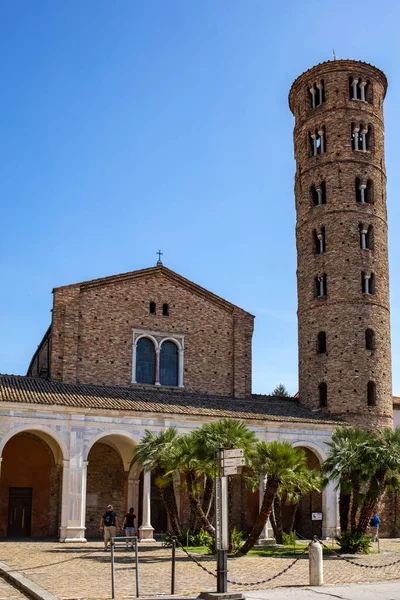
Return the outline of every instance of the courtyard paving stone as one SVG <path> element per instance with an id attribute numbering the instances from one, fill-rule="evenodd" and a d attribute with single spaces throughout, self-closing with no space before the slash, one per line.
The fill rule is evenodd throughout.
<path id="1" fill-rule="evenodd" d="M 62 544 L 55 542 L 15 542 L 0 542 L 0 560 L 53 594 L 62 600 L 104 600 L 111 597 L 111 553 L 103 551 L 101 542 L 90 542 L 86 544 Z M 151 546 L 141 545 L 139 551 L 140 596 L 170 594 L 171 550 L 156 544 Z M 324 557 L 324 578 L 326 584 L 364 583 L 395 580 L 400 578 L 400 562 L 393 566 L 379 569 L 361 568 L 333 557 Z M 257 557 L 248 556 L 228 560 L 229 578 L 237 582 L 251 582 L 265 579 L 284 569 L 293 561 L 293 557 Z M 215 591 L 215 578 L 205 572 L 179 551 L 177 555 L 175 594 L 193 596 L 204 590 Z M 124 600 L 135 596 L 134 552 L 118 548 L 116 562 L 116 590 L 118 600 Z M 308 586 L 308 559 L 306 554 L 291 569 L 271 582 L 247 587 L 230 584 L 228 589 L 245 591 L 284 586 Z M 400 559 L 400 540 L 381 541 L 381 553 L 367 556 L 358 556 L 354 561 L 371 566 L 383 565 Z M 197 559 L 208 569 L 215 572 L 215 558 L 197 555 Z"/>

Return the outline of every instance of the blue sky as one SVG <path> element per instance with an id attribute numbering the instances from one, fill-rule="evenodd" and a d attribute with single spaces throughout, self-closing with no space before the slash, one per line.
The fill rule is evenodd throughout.
<path id="1" fill-rule="evenodd" d="M 295 218 L 293 189 L 294 165 L 292 142 L 293 119 L 286 100 L 290 85 L 300 73 L 317 63 L 331 59 L 333 47 L 339 58 L 365 59 L 385 71 L 390 82 L 385 107 L 392 321 L 393 393 L 400 395 L 400 280 L 397 187 L 400 82 L 399 5 L 391 0 L 357 2 L 353 0 L 294 0 L 272 3 L 267 0 L 147 0 L 143 2 L 132 0 L 37 0 L 2 0 L 0 8 L 1 97 L 0 104 L 0 196 L 2 200 L 0 248 L 0 372 L 24 374 L 35 349 L 50 322 L 53 287 L 155 265 L 157 248 L 162 248 L 164 265 L 256 315 L 253 351 L 253 392 L 268 393 L 281 381 L 294 394 L 297 390 L 297 352 Z"/>

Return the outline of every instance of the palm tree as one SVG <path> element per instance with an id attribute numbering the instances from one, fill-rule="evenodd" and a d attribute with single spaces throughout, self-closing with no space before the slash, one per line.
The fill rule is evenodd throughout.
<path id="1" fill-rule="evenodd" d="M 357 527 L 356 529 L 357 533 L 365 534 L 371 517 L 384 493 L 390 485 L 395 485 L 398 480 L 400 472 L 400 429 L 384 429 L 373 436 L 368 444 L 363 444 L 360 450 L 360 460 L 369 474 L 369 484 L 364 496 Z"/>
<path id="2" fill-rule="evenodd" d="M 252 465 L 255 473 L 259 475 L 267 473 L 267 481 L 260 511 L 255 524 L 247 540 L 239 552 L 244 554 L 248 552 L 258 540 L 265 525 L 270 515 L 275 498 L 282 487 L 296 486 L 296 485 L 308 470 L 307 465 L 306 456 L 304 452 L 301 448 L 294 448 L 287 442 L 282 442 L 275 441 L 271 442 L 258 442 L 252 462 Z"/>
<path id="3" fill-rule="evenodd" d="M 134 455 L 138 463 L 142 465 L 146 470 L 152 471 L 156 484 L 160 489 L 161 496 L 170 521 L 171 528 L 175 535 L 179 536 L 182 532 L 176 500 L 173 478 L 172 473 L 166 474 L 168 463 L 168 459 L 170 448 L 175 444 L 177 437 L 177 432 L 175 428 L 170 427 L 157 434 L 147 430 L 139 445 L 134 448 Z"/>
<path id="4" fill-rule="evenodd" d="M 176 437 L 174 445 L 169 448 L 166 459 L 169 469 L 168 475 L 178 470 L 183 476 L 185 485 L 187 489 L 190 506 L 193 514 L 195 514 L 202 527 L 214 537 L 215 535 L 215 530 L 206 513 L 203 508 L 200 498 L 201 484 L 204 479 L 204 475 L 212 478 L 213 470 L 213 463 L 199 457 L 198 449 L 195 436 L 196 432 Z"/>
<path id="5" fill-rule="evenodd" d="M 340 527 L 342 532 L 348 530 L 349 526 L 349 511 L 351 529 L 354 531 L 356 527 L 356 517 L 361 497 L 362 485 L 366 477 L 366 471 L 365 466 L 360 456 L 361 448 L 368 444 L 371 438 L 368 433 L 355 428 L 343 427 L 335 430 L 332 435 L 332 441 L 326 444 L 330 447 L 329 455 L 322 467 L 322 473 L 324 477 L 324 485 L 330 480 L 338 482 L 336 488 L 339 489 L 339 505 Z"/>
<path id="6" fill-rule="evenodd" d="M 233 419 L 225 418 L 217 422 L 206 424 L 194 432 L 193 437 L 197 455 L 202 461 L 206 461 L 212 464 L 215 459 L 215 453 L 219 448 L 232 449 L 243 449 L 245 458 L 249 458 L 250 455 L 254 450 L 257 438 L 254 432 L 251 432 L 243 422 Z M 228 522 L 230 546 L 231 548 L 233 525 L 233 476 L 228 476 Z"/>

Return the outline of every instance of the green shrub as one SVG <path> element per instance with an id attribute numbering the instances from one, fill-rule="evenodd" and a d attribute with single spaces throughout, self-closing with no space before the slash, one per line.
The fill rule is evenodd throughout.
<path id="1" fill-rule="evenodd" d="M 293 532 L 289 533 L 291 534 L 285 533 L 284 532 L 282 536 L 283 544 L 286 546 L 295 546 L 297 539 L 296 534 Z"/>
<path id="2" fill-rule="evenodd" d="M 238 553 L 243 543 L 243 534 L 241 531 L 237 531 L 235 527 L 234 527 L 232 531 L 232 538 L 231 536 L 232 544 L 232 553 L 235 553 L 234 554 Z"/>
<path id="3" fill-rule="evenodd" d="M 358 553 L 369 554 L 371 545 L 371 540 L 365 535 L 349 531 L 345 531 L 335 538 L 340 547 L 340 552 L 345 553 Z"/>

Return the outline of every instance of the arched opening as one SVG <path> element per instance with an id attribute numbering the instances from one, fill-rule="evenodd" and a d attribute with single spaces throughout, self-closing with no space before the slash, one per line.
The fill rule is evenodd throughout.
<path id="1" fill-rule="evenodd" d="M 292 502 L 286 502 L 285 499 L 282 503 L 282 520 L 284 531 L 294 530 L 301 536 L 311 540 L 314 535 L 322 537 L 322 520 L 314 520 L 313 517 L 319 517 L 322 513 L 322 493 L 314 491 L 304 495 L 301 495 L 299 499 L 293 498 Z M 300 447 L 305 453 L 307 461 L 307 465 L 310 470 L 320 471 L 321 465 L 317 456 L 313 451 L 306 447 Z"/>
<path id="2" fill-rule="evenodd" d="M 91 445 L 87 458 L 86 509 L 85 525 L 86 529 L 86 537 L 99 537 L 99 522 L 105 511 L 108 504 L 112 504 L 117 515 L 120 527 L 128 507 L 128 476 L 133 457 L 134 442 L 129 437 L 115 433 L 102 436 Z"/>
<path id="3" fill-rule="evenodd" d="M 62 452 L 56 441 L 47 434 L 39 431 L 25 431 L 17 434 L 7 441 L 3 449 L 0 482 L 0 537 L 38 537 L 57 536 L 60 524 L 60 508 L 62 477 Z"/>

